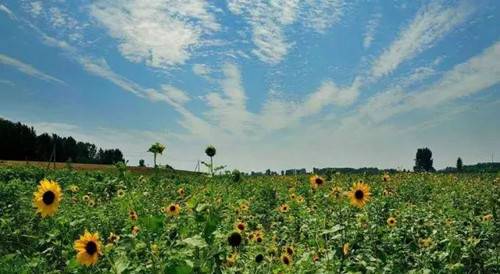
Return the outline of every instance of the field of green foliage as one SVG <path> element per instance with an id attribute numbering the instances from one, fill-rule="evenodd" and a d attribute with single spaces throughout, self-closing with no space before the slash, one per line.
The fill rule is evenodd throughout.
<path id="1" fill-rule="evenodd" d="M 252 177 L 195 175 L 170 173 L 153 174 L 145 177 L 129 173 L 123 167 L 115 170 L 90 172 L 66 170 L 48 171 L 37 168 L 0 168 L 0 273 L 259 273 L 499 273 L 500 265 L 500 180 L 496 174 L 426 174 L 404 173 L 369 175 L 336 174 L 323 178 L 275 176 Z M 47 195 L 48 185 L 39 188 L 41 181 L 55 183 L 50 187 L 61 186 Z M 54 207 L 44 209 L 42 202 Z M 360 181 L 357 190 L 351 187 Z"/>

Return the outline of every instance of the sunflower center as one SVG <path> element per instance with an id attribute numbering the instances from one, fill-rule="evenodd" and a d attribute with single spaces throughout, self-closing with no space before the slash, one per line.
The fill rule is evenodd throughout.
<path id="1" fill-rule="evenodd" d="M 175 211 L 176 207 L 172 205 L 171 207 L 170 205 L 170 209 L 169 207 L 170 211 Z"/>
<path id="2" fill-rule="evenodd" d="M 361 190 L 356 190 L 355 195 L 354 195 L 356 199 L 363 199 L 364 195 L 364 192 Z"/>
<path id="3" fill-rule="evenodd" d="M 242 224 L 238 224 L 238 229 L 240 230 L 244 230 L 244 225 Z"/>
<path id="4" fill-rule="evenodd" d="M 231 246 L 236 247 L 240 245 L 242 240 L 241 234 L 237 233 L 238 232 L 233 232 L 228 238 L 228 242 Z"/>
<path id="5" fill-rule="evenodd" d="M 42 198 L 43 202 L 47 205 L 51 205 L 54 201 L 55 199 L 55 195 L 52 191 L 48 191 L 44 193 Z"/>
<path id="6" fill-rule="evenodd" d="M 323 182 L 323 180 L 319 178 L 315 178 L 317 179 L 315 181 L 317 185 L 321 185 Z"/>
<path id="7" fill-rule="evenodd" d="M 86 244 L 85 248 L 86 252 L 90 255 L 92 256 L 93 255 L 97 252 L 97 246 L 95 242 L 91 241 L 90 241 Z"/>
<path id="8" fill-rule="evenodd" d="M 283 258 L 283 263 L 286 265 L 288 265 L 290 262 L 289 258 L 285 256 Z"/>

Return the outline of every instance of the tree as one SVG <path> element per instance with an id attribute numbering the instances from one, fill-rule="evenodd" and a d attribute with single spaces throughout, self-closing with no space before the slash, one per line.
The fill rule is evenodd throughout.
<path id="1" fill-rule="evenodd" d="M 141 167 L 145 167 L 145 163 L 144 159 L 140 159 L 139 162 L 139 166 Z"/>
<path id="2" fill-rule="evenodd" d="M 214 173 L 213 162 L 213 157 L 214 157 L 216 153 L 216 149 L 213 145 L 209 145 L 205 150 L 206 155 L 210 157 L 210 168 L 211 174 L 213 177 Z"/>
<path id="3" fill-rule="evenodd" d="M 154 157 L 154 166 L 156 169 L 157 165 L 156 162 L 157 154 L 159 154 L 161 155 L 165 149 L 166 148 L 165 145 L 161 144 L 157 142 L 151 146 L 147 151 L 153 153 Z"/>
<path id="4" fill-rule="evenodd" d="M 458 171 L 462 171 L 463 169 L 463 162 L 461 158 L 459 157 L 457 160 L 456 166 L 457 170 Z"/>
<path id="5" fill-rule="evenodd" d="M 415 162 L 414 171 L 419 172 L 425 171 L 430 172 L 435 170 L 433 167 L 433 163 L 432 154 L 431 150 L 428 148 L 421 148 L 417 150 Z"/>

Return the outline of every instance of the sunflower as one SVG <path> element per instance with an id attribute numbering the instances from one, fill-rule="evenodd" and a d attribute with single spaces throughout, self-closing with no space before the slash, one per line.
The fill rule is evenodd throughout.
<path id="1" fill-rule="evenodd" d="M 243 210 L 243 212 L 248 210 L 249 209 L 249 205 L 245 203 L 241 203 L 239 207 L 242 212 Z"/>
<path id="2" fill-rule="evenodd" d="M 351 204 L 360 208 L 364 207 L 369 200 L 371 195 L 369 186 L 361 181 L 352 185 L 351 191 L 348 194 L 350 198 L 351 202 Z"/>
<path id="3" fill-rule="evenodd" d="M 486 214 L 488 215 L 484 215 L 482 218 L 482 219 L 484 222 L 491 221 L 493 219 L 493 215 L 491 214 Z"/>
<path id="4" fill-rule="evenodd" d="M 125 196 L 125 191 L 123 189 L 119 189 L 117 192 L 117 197 L 121 198 Z"/>
<path id="5" fill-rule="evenodd" d="M 316 175 L 310 177 L 310 184 L 313 189 L 315 189 L 324 185 L 325 180 L 321 177 Z"/>
<path id="6" fill-rule="evenodd" d="M 233 247 L 235 247 L 239 246 L 242 242 L 242 237 L 240 233 L 235 231 L 236 232 L 231 233 L 227 240 L 228 240 L 228 244 Z"/>
<path id="7" fill-rule="evenodd" d="M 386 182 L 390 181 L 391 178 L 390 178 L 389 174 L 384 174 L 382 178 L 384 182 Z"/>
<path id="8" fill-rule="evenodd" d="M 183 188 L 179 188 L 177 191 L 177 192 L 179 195 L 179 196 L 183 197 L 185 194 L 185 190 Z"/>
<path id="9" fill-rule="evenodd" d="M 292 262 L 292 260 L 290 256 L 286 254 L 282 254 L 281 257 L 281 261 L 284 265 L 289 266 Z"/>
<path id="10" fill-rule="evenodd" d="M 350 251 L 350 247 L 349 243 L 345 243 L 342 247 L 342 251 L 345 257 L 346 256 L 348 255 Z"/>
<path id="11" fill-rule="evenodd" d="M 285 213 L 289 211 L 289 206 L 287 204 L 283 204 L 279 207 L 279 211 L 283 213 Z"/>
<path id="12" fill-rule="evenodd" d="M 318 256 L 317 254 L 313 256 L 312 259 L 313 263 L 315 263 L 319 261 L 320 259 L 319 254 Z"/>
<path id="13" fill-rule="evenodd" d="M 111 232 L 107 240 L 109 242 L 107 243 L 113 244 L 119 241 L 120 237 L 120 236 L 117 235 L 112 232 Z"/>
<path id="14" fill-rule="evenodd" d="M 421 248 L 427 248 L 431 246 L 433 242 L 432 239 L 433 238 L 425 238 L 423 239 L 419 239 L 419 244 Z"/>
<path id="15" fill-rule="evenodd" d="M 57 182 L 44 179 L 40 183 L 36 192 L 34 192 L 33 200 L 33 204 L 37 209 L 37 213 L 40 213 L 42 217 L 53 216 L 56 212 L 62 199 L 62 193 L 61 188 Z"/>
<path id="16" fill-rule="evenodd" d="M 75 193 L 77 193 L 79 191 L 79 187 L 73 184 L 74 185 L 70 185 L 69 188 L 70 192 Z"/>
<path id="17" fill-rule="evenodd" d="M 387 220 L 387 224 L 391 227 L 394 227 L 395 226 L 397 222 L 395 218 L 393 217 L 389 217 Z"/>
<path id="18" fill-rule="evenodd" d="M 82 198 L 82 200 L 86 202 L 90 200 L 90 196 L 88 195 L 83 195 Z"/>
<path id="19" fill-rule="evenodd" d="M 284 248 L 284 249 L 288 255 L 293 256 L 295 252 L 292 246 L 288 246 Z"/>
<path id="20" fill-rule="evenodd" d="M 297 197 L 298 196 L 294 193 L 291 193 L 290 195 L 290 199 L 295 200 Z"/>
<path id="21" fill-rule="evenodd" d="M 237 222 L 235 225 L 235 227 L 238 231 L 243 232 L 245 230 L 246 226 L 247 225 L 243 222 Z"/>
<path id="22" fill-rule="evenodd" d="M 98 256 L 102 254 L 101 251 L 101 244 L 99 240 L 99 236 L 98 233 L 89 233 L 87 230 L 83 235 L 81 235 L 79 239 L 74 242 L 74 248 L 77 253 L 76 258 L 79 263 L 88 266 L 96 264 L 98 260 Z"/>
<path id="23" fill-rule="evenodd" d="M 304 197 L 302 196 L 298 196 L 296 200 L 298 203 L 303 203 L 304 201 Z"/>
<path id="24" fill-rule="evenodd" d="M 227 267 L 231 267 L 235 265 L 238 258 L 238 254 L 236 253 L 234 253 L 230 255 L 226 258 L 226 265 Z"/>
<path id="25" fill-rule="evenodd" d="M 131 221 L 137 221 L 138 217 L 138 215 L 136 211 L 134 210 L 130 210 L 129 213 L 129 217 Z"/>
<path id="26" fill-rule="evenodd" d="M 134 225 L 134 226 L 131 227 L 131 233 L 135 236 L 139 233 L 140 229 L 139 227 Z"/>
<path id="27" fill-rule="evenodd" d="M 180 208 L 181 209 L 179 204 L 175 204 L 171 203 L 165 210 L 165 212 L 166 212 L 168 216 L 178 216 L 180 212 Z"/>
<path id="28" fill-rule="evenodd" d="M 342 198 L 342 190 L 341 188 L 337 186 L 338 187 L 333 187 L 329 195 L 330 195 L 331 198 L 336 199 L 338 200 Z"/>
<path id="29" fill-rule="evenodd" d="M 255 261 L 257 263 L 261 263 L 264 259 L 264 255 L 262 254 L 258 254 L 257 256 L 256 254 Z"/>
<path id="30" fill-rule="evenodd" d="M 87 203 L 89 207 L 94 207 L 95 205 L 95 201 L 92 199 L 90 199 L 90 201 L 89 199 Z"/>

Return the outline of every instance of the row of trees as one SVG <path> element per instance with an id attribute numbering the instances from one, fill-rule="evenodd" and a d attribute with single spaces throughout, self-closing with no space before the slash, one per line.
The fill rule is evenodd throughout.
<path id="1" fill-rule="evenodd" d="M 33 128 L 20 123 L 16 123 L 0 118 L 0 159 L 11 160 L 44 161 L 54 160 L 58 162 L 64 162 L 69 161 L 79 163 L 111 164 L 125 161 L 122 152 L 118 149 L 108 149 L 104 150 L 91 143 L 78 141 L 71 137 L 61 137 L 55 134 L 51 135 L 44 133 L 38 136 Z"/>

